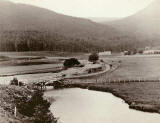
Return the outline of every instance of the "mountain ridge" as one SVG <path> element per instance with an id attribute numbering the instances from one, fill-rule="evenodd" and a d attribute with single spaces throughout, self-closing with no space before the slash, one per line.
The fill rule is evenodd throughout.
<path id="1" fill-rule="evenodd" d="M 148 43 L 148 45 L 160 45 L 159 41 L 160 39 L 160 13 L 159 15 L 160 7 L 160 1 L 156 0 L 152 2 L 152 3 L 142 10 L 133 15 L 117 21 L 110 22 L 105 23 L 106 25 L 110 25 L 117 30 L 118 30 L 125 33 L 127 35 L 133 35 L 139 39 L 140 40 Z"/>
<path id="2" fill-rule="evenodd" d="M 104 42 L 106 45 L 110 38 L 114 37 L 114 35 L 118 35 L 118 32 L 114 28 L 93 22 L 88 19 L 80 18 L 59 14 L 50 10 L 30 5 L 11 3 L 13 2 L 0 1 L 0 51 L 27 51 L 34 50 L 32 51 L 45 50 L 76 51 L 84 51 L 103 50 L 104 48 Z"/>
<path id="3" fill-rule="evenodd" d="M 100 34 L 107 33 L 110 35 L 109 33 L 113 30 L 114 33 L 116 33 L 112 27 L 108 26 L 104 27 L 103 25 L 99 24 L 93 22 L 88 19 L 74 17 L 68 16 L 61 14 L 45 9 L 29 5 L 21 4 L 17 4 L 9 2 L 6 3 L 4 2 L 6 4 L 5 7 L 2 3 L 0 6 L 0 10 L 4 10 L 2 11 L 0 11 L 0 16 L 1 20 L 0 23 L 3 29 L 6 30 L 7 30 L 8 27 L 8 30 L 25 30 L 23 29 L 30 30 L 45 30 L 52 31 L 56 32 L 63 33 L 68 36 L 80 36 L 78 37 L 84 36 L 85 33 L 89 33 L 85 36 L 99 36 L 104 36 Z M 80 33 L 84 33 L 82 35 L 78 34 L 79 31 L 84 31 Z M 94 30 L 93 32 L 91 31 Z"/>
<path id="4" fill-rule="evenodd" d="M 101 24 L 96 23 L 88 19 L 74 17 L 61 14 L 42 8 L 29 5 L 21 4 L 17 4 L 10 2 L 0 2 L 0 51 L 28 51 L 51 50 L 70 51 L 75 52 L 79 52 L 102 51 L 107 50 L 116 51 L 133 50 L 147 46 L 159 41 L 159 32 L 153 30 L 157 30 L 158 26 L 153 23 L 155 25 L 154 29 L 148 20 L 150 19 L 145 20 L 143 16 L 144 16 L 143 11 L 142 12 L 139 17 L 135 15 L 119 20 L 112 22 L 107 23 L 107 25 Z M 139 21 L 140 17 L 144 22 Z M 151 31 L 148 30 L 151 29 Z"/>

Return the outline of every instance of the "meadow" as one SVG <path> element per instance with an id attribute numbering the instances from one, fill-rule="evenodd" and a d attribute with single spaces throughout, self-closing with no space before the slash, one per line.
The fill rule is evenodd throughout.
<path id="1" fill-rule="evenodd" d="M 128 79 L 132 80 L 137 79 L 150 79 L 148 80 L 156 79 L 160 79 L 160 57 L 158 56 L 145 56 L 141 55 L 143 56 L 122 56 L 110 58 L 110 60 L 117 61 L 121 61 L 121 64 L 119 68 L 115 71 L 105 76 L 108 76 L 109 79 L 117 79 L 115 80 L 122 79 Z M 107 62 L 107 59 L 106 60 Z"/>

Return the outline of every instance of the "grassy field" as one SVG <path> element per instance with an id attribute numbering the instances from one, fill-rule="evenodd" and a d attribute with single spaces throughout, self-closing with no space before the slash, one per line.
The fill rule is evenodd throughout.
<path id="1" fill-rule="evenodd" d="M 112 73 L 105 76 L 104 77 L 108 76 L 107 77 L 107 78 L 119 80 L 117 79 L 140 79 L 138 78 L 145 79 L 160 79 L 160 57 L 158 56 L 149 57 L 144 56 L 138 57 L 132 56 L 134 57 L 126 57 L 122 56 L 120 57 L 116 57 L 110 58 L 110 60 L 117 61 L 121 61 L 121 65 L 120 65 L 119 69 L 118 69 Z M 106 60 L 107 62 L 107 59 Z"/>
<path id="2" fill-rule="evenodd" d="M 108 72 L 105 74 L 98 76 L 85 79 L 84 82 L 88 82 L 86 81 L 93 82 L 98 82 L 96 81 L 103 82 L 111 80 L 109 81 L 130 80 L 160 80 L 160 57 L 158 56 L 144 56 L 140 55 L 142 56 L 116 56 L 102 57 L 99 59 L 103 59 L 106 63 L 114 65 L 113 66 L 113 70 L 119 63 L 119 61 L 121 61 L 120 66 L 113 72 Z"/>
<path id="3" fill-rule="evenodd" d="M 22 56 L 22 57 L 15 58 L 9 57 L 8 60 L 1 60 L 0 63 L 0 76 L 13 75 L 25 74 L 34 73 L 41 73 L 52 72 L 62 69 L 62 61 L 58 60 L 60 59 L 52 58 L 44 58 L 30 57 L 26 57 Z"/>
<path id="4" fill-rule="evenodd" d="M 62 67 L 63 61 L 60 59 L 65 59 L 61 57 L 46 57 L 49 56 L 50 52 L 0 52 L 0 76 L 13 75 L 25 74 L 34 73 L 39 73 L 54 72 L 58 70 L 58 71 L 63 68 Z"/>

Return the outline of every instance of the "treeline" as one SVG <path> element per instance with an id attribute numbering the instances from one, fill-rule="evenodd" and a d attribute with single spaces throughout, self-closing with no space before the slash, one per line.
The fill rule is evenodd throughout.
<path id="1" fill-rule="evenodd" d="M 32 31 L 20 31 L 22 32 L 16 31 L 8 31 L 4 32 L 1 32 L 0 35 L 0 51 L 60 51 L 79 52 L 89 52 L 95 50 L 101 50 L 101 48 L 95 44 L 90 42 L 89 39 L 85 40 L 87 39 L 74 38 L 66 37 L 59 35 L 55 33 L 44 32 Z"/>
<path id="2" fill-rule="evenodd" d="M 107 40 L 101 40 L 94 38 L 89 37 L 87 38 L 77 38 L 67 37 L 60 35 L 56 33 L 46 32 L 48 31 L 43 32 L 35 31 L 6 31 L 4 32 L 0 32 L 0 51 L 18 51 L 16 52 L 23 51 L 59 51 L 66 52 L 64 51 L 71 52 L 84 52 L 101 51 L 108 50 L 118 52 L 126 50 L 135 50 L 136 48 L 143 47 L 144 45 L 142 42 L 138 41 L 133 37 L 115 37 L 106 41 Z"/>

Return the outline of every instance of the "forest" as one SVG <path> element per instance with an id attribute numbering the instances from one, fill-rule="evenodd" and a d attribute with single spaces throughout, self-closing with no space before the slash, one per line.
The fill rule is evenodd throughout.
<path id="1" fill-rule="evenodd" d="M 5 32 L 0 32 L 0 51 L 18 51 L 16 52 L 23 51 L 61 51 L 66 52 L 64 51 L 71 52 L 86 52 L 101 51 L 110 50 L 108 51 L 120 52 L 126 50 L 134 50 L 144 46 L 144 44 L 142 42 L 135 39 L 133 38 L 135 37 L 116 37 L 105 40 L 93 38 L 91 37 L 85 38 L 81 37 L 83 38 L 68 37 L 57 34 L 58 33 L 43 31 L 45 32 L 35 31 L 3 31 Z M 134 44 L 133 41 L 130 40 L 134 40 Z M 123 41 L 120 40 L 124 39 L 123 40 Z"/>

